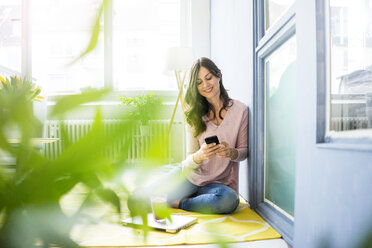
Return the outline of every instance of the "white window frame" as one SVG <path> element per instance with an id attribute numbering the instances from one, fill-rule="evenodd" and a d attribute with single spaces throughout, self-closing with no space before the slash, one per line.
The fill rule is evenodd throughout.
<path id="1" fill-rule="evenodd" d="M 255 0 L 253 8 L 254 32 L 253 36 L 254 40 L 253 48 L 254 60 L 254 73 L 253 114 L 256 118 L 253 119 L 252 147 L 256 147 L 251 154 L 251 159 L 252 165 L 250 169 L 249 186 L 250 184 L 250 204 L 253 209 L 276 229 L 291 246 L 293 244 L 294 232 L 294 218 L 275 205 L 265 199 L 264 195 L 265 191 L 265 177 L 265 150 L 264 146 L 265 142 L 265 132 L 264 128 L 266 120 L 264 116 L 265 110 L 265 104 L 264 100 L 265 90 L 265 66 L 264 61 L 269 55 L 296 34 L 296 20 L 295 3 L 292 4 L 272 25 L 269 29 L 265 30 L 265 25 L 264 21 L 265 15 L 265 7 L 264 0 Z"/>

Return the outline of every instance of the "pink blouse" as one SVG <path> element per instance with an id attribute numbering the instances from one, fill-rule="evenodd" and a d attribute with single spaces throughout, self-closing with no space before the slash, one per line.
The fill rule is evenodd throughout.
<path id="1" fill-rule="evenodd" d="M 206 130 L 195 138 L 192 133 L 192 129 L 188 128 L 187 133 L 187 153 L 190 154 L 182 164 L 182 168 L 193 168 L 193 169 L 188 176 L 189 181 L 195 185 L 202 186 L 211 183 L 221 183 L 230 187 L 238 193 L 239 177 L 239 162 L 244 160 L 247 158 L 248 148 L 248 109 L 245 104 L 237 100 L 233 100 L 233 105 L 227 109 L 225 116 L 220 125 L 216 125 L 205 116 L 203 118 L 206 124 Z M 192 156 L 195 152 L 199 150 L 204 141 L 205 138 L 216 134 L 221 144 L 223 142 L 228 143 L 230 147 L 236 148 L 238 152 L 238 156 L 236 160 L 232 160 L 229 158 L 221 158 L 216 155 L 209 160 L 205 160 L 200 164 L 198 165 L 193 161 Z"/>

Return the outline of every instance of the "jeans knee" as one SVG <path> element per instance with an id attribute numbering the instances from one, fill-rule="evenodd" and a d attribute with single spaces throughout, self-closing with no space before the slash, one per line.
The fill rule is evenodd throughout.
<path id="1" fill-rule="evenodd" d="M 225 191 L 223 194 L 217 195 L 217 199 L 218 199 L 215 205 L 215 212 L 218 214 L 229 214 L 235 211 L 239 204 L 239 198 L 237 193 L 231 189 L 231 191 Z"/>

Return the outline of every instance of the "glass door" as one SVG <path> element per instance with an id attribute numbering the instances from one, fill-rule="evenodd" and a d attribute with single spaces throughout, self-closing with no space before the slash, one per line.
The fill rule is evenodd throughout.
<path id="1" fill-rule="evenodd" d="M 265 168 L 264 173 L 264 201 L 270 204 L 293 219 L 294 213 L 294 192 L 296 141 L 296 114 L 295 116 L 296 108 L 296 62 L 296 44 L 295 35 L 265 59 L 265 128 L 264 132 L 265 136 L 264 163 Z"/>
<path id="2" fill-rule="evenodd" d="M 256 0 L 254 8 L 255 23 L 254 42 L 255 49 L 254 88 L 253 139 L 252 165 L 250 181 L 250 202 L 252 207 L 280 233 L 286 241 L 293 244 L 295 188 L 296 149 L 296 66 L 296 23 L 294 6 L 295 0 Z"/>

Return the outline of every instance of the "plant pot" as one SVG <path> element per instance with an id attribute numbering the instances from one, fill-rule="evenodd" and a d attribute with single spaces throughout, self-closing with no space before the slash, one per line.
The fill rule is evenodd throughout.
<path id="1" fill-rule="evenodd" d="M 47 118 L 47 108 L 46 99 L 43 100 L 39 102 L 34 101 L 33 104 L 33 114 L 35 117 L 37 121 L 35 124 L 35 131 L 34 136 L 37 137 L 44 137 L 44 124 Z"/>

